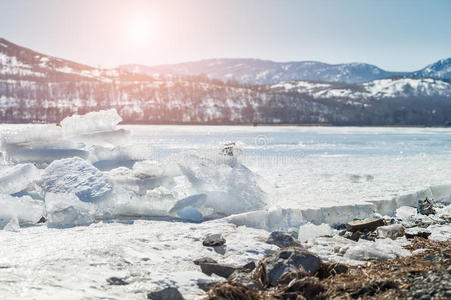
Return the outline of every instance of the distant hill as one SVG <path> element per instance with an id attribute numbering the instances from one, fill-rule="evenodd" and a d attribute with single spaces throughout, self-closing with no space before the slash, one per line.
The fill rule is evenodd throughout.
<path id="1" fill-rule="evenodd" d="M 405 75 L 405 73 L 389 72 L 381 69 L 373 65 L 362 63 L 334 64 L 328 64 L 320 62 L 312 61 L 290 62 L 282 63 L 264 60 L 252 59 L 208 59 L 199 61 L 157 66 L 129 65 L 125 65 L 118 67 L 120 69 L 152 76 L 156 74 L 169 75 L 198 75 L 203 74 L 211 78 L 219 79 L 224 81 L 235 80 L 247 84 L 268 84 L 294 80 L 307 80 L 331 82 L 356 83 L 360 83 L 393 76 Z"/>
<path id="2" fill-rule="evenodd" d="M 411 74 L 389 74 L 390 78 L 380 78 L 362 82 L 365 76 L 385 77 L 388 73 L 373 66 L 361 64 L 331 65 L 312 62 L 295 63 L 282 66 L 291 72 L 301 74 L 317 74 L 316 80 L 285 80 L 291 76 L 283 73 L 277 63 L 254 60 L 209 60 L 208 70 L 215 74 L 223 74 L 229 65 L 229 72 L 240 70 L 242 77 L 246 74 L 249 62 L 253 62 L 254 72 L 262 72 L 262 68 L 280 70 L 259 75 L 259 80 L 280 78 L 276 82 L 257 84 L 245 84 L 232 80 L 226 82 L 202 75 L 192 75 L 187 71 L 176 76 L 150 76 L 133 69 L 100 69 L 40 53 L 0 38 L 0 122 L 58 122 L 69 115 L 110 108 L 116 108 L 126 123 L 226 124 L 277 123 L 304 124 L 365 125 L 441 125 L 451 118 L 451 88 L 448 69 L 449 60 L 444 60 Z M 359 83 L 337 82 L 335 81 L 359 81 Z"/>
<path id="3" fill-rule="evenodd" d="M 446 58 L 448 59 L 444 59 L 437 61 L 437 62 L 427 66 L 424 68 L 416 72 L 413 72 L 413 75 L 417 77 L 428 78 L 434 78 L 447 80 L 451 80 L 451 58 Z"/>

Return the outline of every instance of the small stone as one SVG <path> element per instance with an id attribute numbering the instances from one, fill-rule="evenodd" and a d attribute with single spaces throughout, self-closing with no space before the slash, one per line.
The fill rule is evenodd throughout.
<path id="1" fill-rule="evenodd" d="M 415 233 L 405 233 L 406 238 L 409 239 L 413 239 L 415 237 L 420 237 L 425 239 L 429 239 L 427 238 L 432 234 L 429 232 L 419 232 Z"/>
<path id="2" fill-rule="evenodd" d="M 373 231 L 377 229 L 377 227 L 385 225 L 383 219 L 371 218 L 369 219 L 368 219 L 352 221 L 346 224 L 346 229 L 351 232 L 352 232 L 361 231 L 359 232 L 368 231 Z"/>
<path id="3" fill-rule="evenodd" d="M 208 257 L 203 257 L 205 258 L 200 258 L 193 261 L 195 265 L 200 265 L 202 263 L 217 263 L 217 261 L 213 259 Z"/>
<path id="4" fill-rule="evenodd" d="M 40 223 L 46 223 L 47 220 L 46 219 L 44 216 L 42 216 L 37 223 L 39 224 Z"/>
<path id="5" fill-rule="evenodd" d="M 182 295 L 178 290 L 178 289 L 173 287 L 169 287 L 158 291 L 154 291 L 149 293 L 148 292 L 147 299 L 156 300 L 184 300 L 183 296 Z"/>
<path id="6" fill-rule="evenodd" d="M 418 213 L 425 215 L 435 214 L 436 212 L 434 208 L 434 204 L 431 199 L 430 201 L 427 197 L 425 200 L 419 200 L 418 203 Z"/>
<path id="7" fill-rule="evenodd" d="M 362 232 L 358 231 L 354 232 L 347 232 L 344 236 L 344 237 L 354 241 L 358 241 L 362 236 Z"/>
<path id="8" fill-rule="evenodd" d="M 226 242 L 225 238 L 221 235 L 223 234 L 211 234 L 206 237 L 203 242 L 203 246 L 211 247 L 215 247 L 224 245 Z"/>
<path id="9" fill-rule="evenodd" d="M 238 268 L 239 271 L 242 272 L 250 273 L 251 272 L 256 268 L 256 266 L 255 262 L 251 261 L 253 262 L 250 262 L 241 267 Z"/>
<path id="10" fill-rule="evenodd" d="M 266 241 L 266 243 L 271 244 L 273 244 L 281 248 L 293 246 L 297 246 L 301 247 L 302 245 L 301 243 L 293 238 L 293 236 L 287 233 L 279 231 L 275 231 L 271 233 L 269 237 Z"/>
<path id="11" fill-rule="evenodd" d="M 209 263 L 200 263 L 201 271 L 206 274 L 210 276 L 213 274 L 215 274 L 221 277 L 228 278 L 237 268 L 234 266 L 225 264 Z"/>
<path id="12" fill-rule="evenodd" d="M 106 280 L 110 285 L 128 285 L 129 283 L 125 281 L 121 278 L 117 277 L 111 277 Z"/>

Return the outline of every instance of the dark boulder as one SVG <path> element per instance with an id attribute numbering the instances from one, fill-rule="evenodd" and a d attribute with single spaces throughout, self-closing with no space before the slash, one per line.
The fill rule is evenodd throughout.
<path id="1" fill-rule="evenodd" d="M 177 288 L 172 287 L 168 287 L 161 290 L 155 291 L 148 293 L 147 298 L 147 299 L 156 300 L 184 300 L 183 296 L 182 295 L 178 290 Z"/>
<path id="2" fill-rule="evenodd" d="M 281 277 L 288 272 L 297 272 L 301 271 L 305 272 L 309 275 L 313 275 L 320 269 L 321 261 L 319 257 L 305 249 L 297 247 L 290 247 L 282 249 L 271 255 L 261 260 L 255 272 L 255 277 L 267 286 L 277 286 Z"/>
<path id="3" fill-rule="evenodd" d="M 358 220 L 352 221 L 346 224 L 346 229 L 351 232 L 355 232 L 357 231 L 364 232 L 373 231 L 377 229 L 378 227 L 386 225 L 382 219 L 372 218 L 368 218 L 370 219 Z"/>
<path id="4" fill-rule="evenodd" d="M 293 236 L 285 232 L 277 231 L 275 231 L 271 233 L 269 237 L 266 241 L 266 243 L 271 244 L 273 244 L 281 248 L 283 248 L 293 246 L 297 246 L 301 247 L 302 245 L 299 241 L 293 238 Z"/>
<path id="5" fill-rule="evenodd" d="M 203 242 L 203 246 L 212 247 L 216 247 L 224 245 L 226 242 L 225 238 L 221 235 L 223 234 L 211 234 L 206 237 Z"/>

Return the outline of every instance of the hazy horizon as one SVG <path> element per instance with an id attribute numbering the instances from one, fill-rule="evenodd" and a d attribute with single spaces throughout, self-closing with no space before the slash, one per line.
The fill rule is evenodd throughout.
<path id="1" fill-rule="evenodd" d="M 448 15 L 451 5 L 450 1 L 373 1 L 365 0 L 329 1 L 240 1 L 158 1 L 132 0 L 127 2 L 99 0 L 95 1 L 67 1 L 45 0 L 37 2 L 18 0 L 0 2 L 0 10 L 4 12 L 0 22 L 0 36 L 16 44 L 47 54 L 94 66 L 111 67 L 127 64 L 160 65 L 215 58 L 254 58 L 280 62 L 293 61 L 319 61 L 331 64 L 358 62 L 373 64 L 388 71 L 414 71 L 434 62 L 451 56 L 451 21 Z"/>

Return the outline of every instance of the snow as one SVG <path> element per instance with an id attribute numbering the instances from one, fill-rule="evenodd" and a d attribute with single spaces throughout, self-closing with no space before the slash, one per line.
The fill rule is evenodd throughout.
<path id="1" fill-rule="evenodd" d="M 311 223 L 307 223 L 307 224 L 300 226 L 298 233 L 298 239 L 304 242 L 306 241 L 313 240 L 318 237 L 323 236 L 333 236 L 335 231 L 327 224 L 325 224 L 315 225 Z"/>
<path id="2" fill-rule="evenodd" d="M 250 228 L 240 227 L 225 223 L 213 223 L 191 224 L 176 222 L 139 220 L 128 222 L 118 222 L 114 221 L 102 222 L 80 227 L 69 228 L 62 230 L 39 226 L 22 228 L 19 233 L 1 231 L 0 236 L 0 267 L 0 281 L 9 283 L 0 285 L 0 294 L 6 299 L 30 299 L 35 298 L 50 299 L 111 298 L 118 299 L 146 299 L 148 292 L 170 286 L 178 287 L 186 299 L 200 299 L 206 296 L 197 286 L 197 282 L 223 279 L 210 277 L 201 272 L 200 267 L 194 264 L 193 260 L 204 257 L 210 257 L 221 263 L 232 264 L 240 266 L 252 261 L 256 262 L 269 252 L 277 250 L 276 246 L 264 243 L 267 232 Z M 221 233 L 225 238 L 227 247 L 224 255 L 218 254 L 210 247 L 204 247 L 201 242 L 208 234 Z M 107 279 L 114 276 L 122 278 L 129 284 L 125 286 L 108 285 Z"/>
<path id="3" fill-rule="evenodd" d="M 396 217 L 399 219 L 407 220 L 416 216 L 417 216 L 417 209 L 414 207 L 406 206 L 402 206 L 397 209 L 396 210 Z"/>
<path id="4" fill-rule="evenodd" d="M 14 166 L 1 168 L 0 171 L 0 194 L 12 194 L 17 193 L 23 191 L 28 188 L 31 184 L 39 178 L 39 172 L 37 168 L 32 164 L 19 164 Z"/>
<path id="5" fill-rule="evenodd" d="M 76 157 L 53 161 L 44 171 L 41 178 L 38 183 L 45 193 L 75 193 L 82 201 L 89 202 L 97 201 L 107 196 L 112 192 L 113 184 L 109 178 L 85 160 Z"/>
<path id="6" fill-rule="evenodd" d="M 356 261 L 363 261 L 373 259 L 381 260 L 382 259 L 392 259 L 398 257 L 403 257 L 411 255 L 410 251 L 407 250 L 401 247 L 409 243 L 404 239 L 402 242 L 398 241 L 394 241 L 391 239 L 378 239 L 374 242 L 369 241 L 361 239 L 354 245 L 348 248 L 344 256 L 345 258 Z"/>

